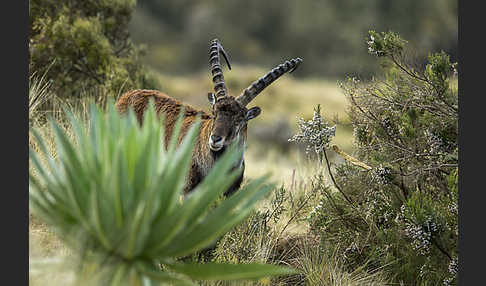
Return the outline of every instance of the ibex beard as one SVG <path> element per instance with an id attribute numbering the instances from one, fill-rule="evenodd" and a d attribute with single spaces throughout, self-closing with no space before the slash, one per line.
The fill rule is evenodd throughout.
<path id="1" fill-rule="evenodd" d="M 230 70 L 231 68 L 227 55 L 218 39 L 213 39 L 210 46 L 210 62 L 212 78 L 214 85 L 214 93 L 208 93 L 208 99 L 211 106 L 211 114 L 180 102 L 159 91 L 153 90 L 135 90 L 127 92 L 120 97 L 116 104 L 118 111 L 123 114 L 127 112 L 129 108 L 133 108 L 139 123 L 143 123 L 143 114 L 152 98 L 156 112 L 159 116 L 164 114 L 165 142 L 167 147 L 176 122 L 182 110 L 184 110 L 182 125 L 179 140 L 180 142 L 199 115 L 201 123 L 198 137 L 195 144 L 191 167 L 184 192 L 187 193 L 193 190 L 204 178 L 217 160 L 232 143 L 237 142 L 244 150 L 247 140 L 247 125 L 248 121 L 258 116 L 262 110 L 258 107 L 247 108 L 248 103 L 264 89 L 285 73 L 294 71 L 303 60 L 298 58 L 286 61 L 273 69 L 268 73 L 253 83 L 238 96 L 234 97 L 227 94 L 220 58 L 221 53 L 225 59 Z M 242 182 L 245 166 L 243 154 L 239 161 L 234 167 L 241 169 L 241 174 L 224 194 L 227 196 L 238 190 Z"/>

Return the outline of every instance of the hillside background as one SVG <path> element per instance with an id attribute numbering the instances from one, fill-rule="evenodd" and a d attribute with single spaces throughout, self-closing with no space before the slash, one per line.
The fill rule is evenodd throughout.
<path id="1" fill-rule="evenodd" d="M 366 44 L 363 40 L 368 30 L 385 31 L 391 30 L 398 33 L 412 45 L 417 52 L 417 57 L 424 62 L 428 52 L 443 50 L 451 56 L 451 61 L 457 61 L 458 17 L 457 1 L 445 0 L 422 1 L 418 0 L 400 1 L 376 0 L 363 1 L 355 0 L 342 1 L 338 0 L 322 1 L 304 0 L 300 1 L 282 0 L 217 1 L 175 0 L 162 1 L 152 0 L 140 0 L 130 23 L 130 35 L 135 42 L 146 44 L 148 50 L 144 61 L 163 73 L 184 74 L 207 68 L 207 58 L 204 53 L 208 48 L 208 42 L 216 36 L 222 41 L 233 62 L 239 64 L 272 67 L 284 59 L 298 56 L 306 60 L 295 77 L 322 77 L 339 78 L 349 75 L 359 75 L 366 78 L 377 70 L 377 64 L 366 50 Z"/>

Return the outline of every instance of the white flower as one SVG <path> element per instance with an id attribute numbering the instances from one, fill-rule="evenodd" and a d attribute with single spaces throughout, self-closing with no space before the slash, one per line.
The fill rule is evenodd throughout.
<path id="1" fill-rule="evenodd" d="M 333 136 L 335 136 L 336 129 L 335 125 L 331 127 L 323 119 L 320 113 L 320 106 L 318 105 L 314 112 L 313 118 L 309 121 L 305 121 L 302 117 L 298 121 L 298 125 L 301 133 L 295 135 L 289 139 L 289 142 L 307 143 L 306 151 L 309 152 L 312 150 L 318 154 L 323 152 L 323 148 L 328 147 Z"/>

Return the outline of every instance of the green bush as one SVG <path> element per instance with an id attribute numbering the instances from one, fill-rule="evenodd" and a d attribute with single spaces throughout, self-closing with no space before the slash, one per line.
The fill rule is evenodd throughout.
<path id="1" fill-rule="evenodd" d="M 320 236 L 324 246 L 338 247 L 350 270 L 363 266 L 370 269 L 385 268 L 393 280 L 411 285 L 457 284 L 458 240 L 457 176 L 458 170 L 458 95 L 454 82 L 457 71 L 444 52 L 429 55 L 429 62 L 422 68 L 415 65 L 406 55 L 406 42 L 393 32 L 379 33 L 371 31 L 367 40 L 369 52 L 383 60 L 384 76 L 365 83 L 352 77 L 341 85 L 349 101 L 349 114 L 355 133 L 356 159 L 371 167 L 370 171 L 347 161 L 333 170 L 334 186 L 330 186 L 322 176 L 317 176 L 315 180 L 322 197 L 319 205 L 309 219 L 312 231 Z"/>
<path id="2" fill-rule="evenodd" d="M 29 4 L 29 66 L 31 73 L 35 72 L 42 74 L 47 72 L 46 77 L 51 83 L 51 91 L 61 97 L 79 96 L 82 91 L 100 89 L 100 93 L 107 93 L 116 95 L 128 89 L 137 88 L 157 88 L 157 83 L 144 67 L 140 63 L 141 49 L 131 42 L 128 32 L 128 24 L 135 7 L 135 0 L 80 1 L 74 0 L 60 2 L 49 0 L 31 0 Z"/>
<path id="3" fill-rule="evenodd" d="M 243 264 L 213 263 L 185 263 L 181 259 L 212 245 L 221 236 L 248 216 L 256 202 L 274 187 L 265 183 L 265 177 L 253 180 L 231 197 L 222 201 L 214 208 L 215 203 L 239 174 L 239 170 L 229 171 L 243 152 L 234 146 L 225 153 L 198 187 L 185 198 L 181 197 L 191 160 L 193 146 L 198 135 L 199 122 L 193 125 L 178 148 L 176 142 L 181 128 L 182 116 L 178 121 L 167 150 L 163 143 L 163 131 L 162 125 L 152 106 L 145 115 L 144 125 L 140 127 L 132 110 L 126 117 L 120 116 L 111 101 L 106 115 L 95 104 L 91 105 L 89 125 L 85 127 L 67 110 L 74 138 L 70 138 L 57 123 L 51 120 L 51 127 L 55 135 L 57 156 L 53 157 L 47 149 L 44 141 L 36 129 L 32 129 L 39 151 L 30 150 L 30 158 L 34 168 L 29 173 L 29 202 L 34 215 L 46 222 L 67 246 L 71 248 L 80 266 L 77 276 L 79 282 L 103 285 L 152 285 L 157 282 L 170 283 L 178 285 L 195 285 L 191 280 L 226 280 L 255 279 L 267 276 L 293 274 L 294 269 L 258 263 Z"/>

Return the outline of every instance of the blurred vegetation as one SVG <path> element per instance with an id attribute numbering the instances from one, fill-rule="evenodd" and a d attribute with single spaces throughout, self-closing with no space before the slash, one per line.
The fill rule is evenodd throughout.
<path id="1" fill-rule="evenodd" d="M 289 0 L 247 1 L 143 0 L 139 0 L 130 27 L 131 34 L 135 42 L 146 44 L 149 51 L 145 62 L 164 73 L 188 73 L 206 69 L 208 42 L 216 36 L 221 40 L 232 61 L 238 64 L 273 67 L 285 59 L 300 56 L 305 64 L 301 66 L 295 76 L 312 76 L 336 78 L 352 74 L 367 77 L 379 70 L 379 65 L 366 52 L 363 37 L 371 29 L 383 31 L 391 30 L 397 32 L 415 45 L 416 60 L 423 64 L 427 59 L 426 51 L 437 52 L 442 49 L 450 55 L 453 61 L 457 59 L 458 17 L 457 0 L 434 0 L 426 1 L 416 0 L 400 1 L 378 0 L 339 0 L 319 1 L 309 0 L 295 1 Z"/>

